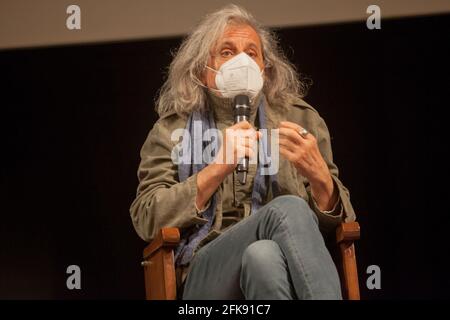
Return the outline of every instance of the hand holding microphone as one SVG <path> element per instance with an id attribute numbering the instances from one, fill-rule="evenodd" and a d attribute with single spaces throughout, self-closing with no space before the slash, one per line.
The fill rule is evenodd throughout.
<path id="1" fill-rule="evenodd" d="M 245 184 L 247 178 L 249 159 L 256 155 L 253 149 L 261 135 L 261 133 L 256 131 L 248 121 L 249 109 L 245 109 L 249 104 L 236 103 L 235 106 L 235 124 L 225 129 L 224 139 L 220 149 L 214 162 L 216 164 L 220 164 L 226 170 L 225 175 L 231 174 L 235 169 L 240 183 Z M 238 97 L 237 102 L 240 102 Z"/>

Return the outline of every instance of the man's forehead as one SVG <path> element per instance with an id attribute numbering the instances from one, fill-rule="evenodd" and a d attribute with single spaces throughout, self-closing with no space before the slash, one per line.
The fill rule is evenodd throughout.
<path id="1" fill-rule="evenodd" d="M 226 43 L 232 43 L 238 41 L 243 41 L 246 43 L 255 45 L 259 48 L 261 45 L 259 36 L 256 32 L 251 26 L 245 25 L 228 25 L 225 29 L 223 34 L 218 40 L 218 45 Z"/>

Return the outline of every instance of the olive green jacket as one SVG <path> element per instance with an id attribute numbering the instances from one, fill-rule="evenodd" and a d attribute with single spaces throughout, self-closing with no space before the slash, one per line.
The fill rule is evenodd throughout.
<path id="1" fill-rule="evenodd" d="M 174 112 L 169 112 L 159 118 L 150 132 L 141 150 L 141 160 L 138 171 L 139 184 L 136 197 L 130 208 L 132 222 L 139 236 L 146 241 L 151 241 L 162 227 L 188 228 L 196 224 L 203 224 L 207 222 L 195 208 L 197 189 L 197 173 L 182 182 L 178 182 L 177 165 L 172 162 L 171 153 L 178 141 L 171 141 L 171 134 L 176 129 L 185 128 L 187 119 Z M 296 168 L 281 156 L 279 162 L 278 180 L 282 194 L 296 195 L 306 200 L 318 217 L 320 229 L 325 236 L 334 230 L 342 220 L 351 221 L 355 219 L 354 211 L 350 202 L 349 193 L 338 178 L 338 169 L 333 162 L 329 131 L 325 123 L 316 110 L 300 98 L 293 106 L 272 106 L 265 103 L 267 129 L 278 128 L 278 122 L 284 120 L 294 122 L 305 128 L 316 137 L 321 154 L 327 163 L 334 182 L 339 192 L 339 200 L 332 212 L 321 212 L 311 197 L 309 181 L 299 174 Z M 234 173 L 229 175 L 218 188 L 217 193 L 218 198 L 213 226 L 208 235 L 198 245 L 197 250 L 216 237 L 226 229 L 249 215 L 251 208 L 251 192 L 257 165 L 250 165 L 248 181 L 245 185 L 240 185 Z M 213 112 L 217 127 L 221 130 L 233 125 L 232 100 L 224 98 L 208 93 L 207 98 L 210 112 Z M 264 96 L 260 94 L 253 102 L 250 121 L 257 129 L 255 101 Z M 272 199 L 272 193 L 269 189 L 266 202 Z M 183 275 L 181 281 L 185 278 L 186 272 L 181 272 Z"/>

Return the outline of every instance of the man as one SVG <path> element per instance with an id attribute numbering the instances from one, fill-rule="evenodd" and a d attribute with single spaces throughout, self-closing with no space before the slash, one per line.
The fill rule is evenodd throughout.
<path id="1" fill-rule="evenodd" d="M 325 123 L 315 109 L 301 99 L 305 89 L 294 68 L 281 53 L 274 36 L 241 7 L 230 5 L 206 17 L 183 42 L 170 67 L 168 78 L 161 90 L 157 105 L 159 117 L 142 148 L 137 196 L 130 209 L 132 220 L 137 232 L 144 240 L 151 241 L 161 227 L 180 227 L 183 241 L 176 251 L 177 278 L 180 297 L 187 299 L 341 299 L 340 284 L 335 266 L 325 245 L 324 237 L 333 232 L 341 221 L 355 218 L 347 190 L 338 178 L 338 170 L 333 162 L 329 134 Z M 206 164 L 175 163 L 173 156 L 180 145 L 171 139 L 174 131 L 183 127 L 192 135 L 195 121 L 203 123 L 204 130 L 216 128 L 225 134 L 214 160 Z M 234 170 L 244 156 L 254 159 L 255 153 L 253 146 L 259 141 L 266 142 L 258 129 L 279 130 L 279 171 L 264 176 L 261 161 L 249 166 L 247 180 L 243 185 Z M 234 124 L 233 99 L 238 94 L 246 94 L 250 100 L 250 120 Z M 192 147 L 188 139 L 184 155 L 191 156 Z M 233 139 L 229 132 L 237 132 L 242 139 Z"/>

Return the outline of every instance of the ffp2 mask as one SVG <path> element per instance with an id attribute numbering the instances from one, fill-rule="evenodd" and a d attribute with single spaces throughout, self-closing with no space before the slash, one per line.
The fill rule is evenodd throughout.
<path id="1" fill-rule="evenodd" d="M 256 62 L 244 52 L 241 53 L 222 64 L 218 71 L 207 66 L 206 67 L 216 73 L 215 80 L 217 89 L 211 89 L 221 93 L 223 97 L 231 98 L 239 94 L 248 94 L 252 98 L 256 96 L 263 87 L 263 81 L 262 72 Z"/>

